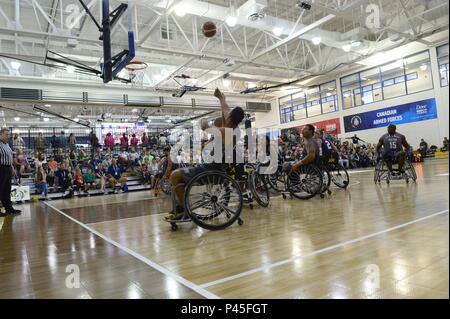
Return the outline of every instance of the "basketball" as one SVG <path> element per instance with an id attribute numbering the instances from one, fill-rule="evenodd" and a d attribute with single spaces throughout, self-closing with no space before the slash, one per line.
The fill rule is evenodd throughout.
<path id="1" fill-rule="evenodd" d="M 212 21 L 208 21 L 204 23 L 202 29 L 203 35 L 208 38 L 213 37 L 216 33 L 216 27 L 215 23 L 211 22 Z"/>

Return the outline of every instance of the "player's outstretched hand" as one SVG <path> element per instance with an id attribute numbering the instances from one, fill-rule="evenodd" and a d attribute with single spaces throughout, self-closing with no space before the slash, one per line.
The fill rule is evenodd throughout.
<path id="1" fill-rule="evenodd" d="M 216 87 L 214 94 L 214 96 L 218 98 L 219 99 L 225 99 L 225 97 L 223 93 L 217 88 Z"/>

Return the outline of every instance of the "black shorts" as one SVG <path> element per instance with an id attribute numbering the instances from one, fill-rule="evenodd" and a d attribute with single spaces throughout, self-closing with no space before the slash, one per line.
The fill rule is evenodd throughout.
<path id="1" fill-rule="evenodd" d="M 184 183 L 186 183 L 196 176 L 206 171 L 216 170 L 225 172 L 226 170 L 226 164 L 210 163 L 212 164 L 201 164 L 194 167 L 188 167 L 180 168 L 181 173 L 183 180 Z"/>
<path id="2" fill-rule="evenodd" d="M 382 156 L 385 161 L 394 163 L 395 164 L 397 162 L 400 155 L 404 154 L 406 153 L 402 150 L 403 151 L 390 151 L 383 153 L 383 156 Z"/>

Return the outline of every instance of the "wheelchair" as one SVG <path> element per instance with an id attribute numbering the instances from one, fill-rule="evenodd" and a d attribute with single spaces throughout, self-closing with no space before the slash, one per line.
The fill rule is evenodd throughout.
<path id="1" fill-rule="evenodd" d="M 165 220 L 171 224 L 171 231 L 176 231 L 178 227 L 177 223 L 192 222 L 201 227 L 210 230 L 223 230 L 237 221 L 238 225 L 242 225 L 243 221 L 240 216 L 244 204 L 252 205 L 249 207 L 253 209 L 253 198 L 259 204 L 264 207 L 269 206 L 269 189 L 264 178 L 259 173 L 259 165 L 241 164 L 229 164 L 224 170 L 210 170 L 195 175 L 188 183 L 176 185 L 175 188 L 182 187 L 184 190 L 184 211 L 182 219 L 172 220 Z M 173 210 L 176 206 L 176 192 L 172 189 L 172 204 Z"/>
<path id="2" fill-rule="evenodd" d="M 374 184 L 381 184 L 381 181 L 385 180 L 388 185 L 391 180 L 405 180 L 407 184 L 411 180 L 415 183 L 417 179 L 417 175 L 415 169 L 408 158 L 405 160 L 404 169 L 404 174 L 398 177 L 396 176 L 392 176 L 388 169 L 385 159 L 381 158 L 377 160 L 374 175 Z M 398 172 L 398 169 L 393 168 L 392 171 L 394 172 Z M 395 160 L 391 163 L 394 165 L 398 164 Z"/>
<path id="3" fill-rule="evenodd" d="M 330 159 L 326 161 L 323 165 L 329 175 L 330 179 L 330 183 L 331 182 L 336 186 L 340 188 L 346 189 L 349 184 L 350 180 L 349 179 L 349 175 L 347 171 L 339 162 L 337 158 L 332 156 Z"/>
<path id="4" fill-rule="evenodd" d="M 282 195 L 283 199 L 286 199 L 288 195 L 290 198 L 309 199 L 319 194 L 321 194 L 324 188 L 324 175 L 320 168 L 314 164 L 310 164 L 302 166 L 297 170 L 293 170 L 289 168 L 294 162 L 285 162 L 277 171 L 276 173 L 269 175 L 268 180 L 273 189 L 279 191 Z"/>

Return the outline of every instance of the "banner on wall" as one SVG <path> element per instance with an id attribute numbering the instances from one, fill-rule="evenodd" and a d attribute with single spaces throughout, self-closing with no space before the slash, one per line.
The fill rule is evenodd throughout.
<path id="1" fill-rule="evenodd" d="M 344 117 L 344 127 L 346 132 L 350 132 L 375 128 L 385 127 L 391 124 L 402 124 L 433 119 L 437 118 L 436 100 L 434 98 L 415 102 L 367 112 L 350 115 Z"/>
<path id="2" fill-rule="evenodd" d="M 324 134 L 330 134 L 335 135 L 340 134 L 340 123 L 339 118 L 334 118 L 336 119 L 333 119 L 322 121 L 311 123 L 306 123 L 312 125 L 317 129 L 322 129 L 324 130 Z M 299 133 L 301 133 L 302 129 L 303 129 L 304 125 L 296 127 Z"/>
<path id="3" fill-rule="evenodd" d="M 11 188 L 11 200 L 12 202 L 16 202 L 30 200 L 30 187 L 28 186 L 22 186 L 12 185 Z"/>

